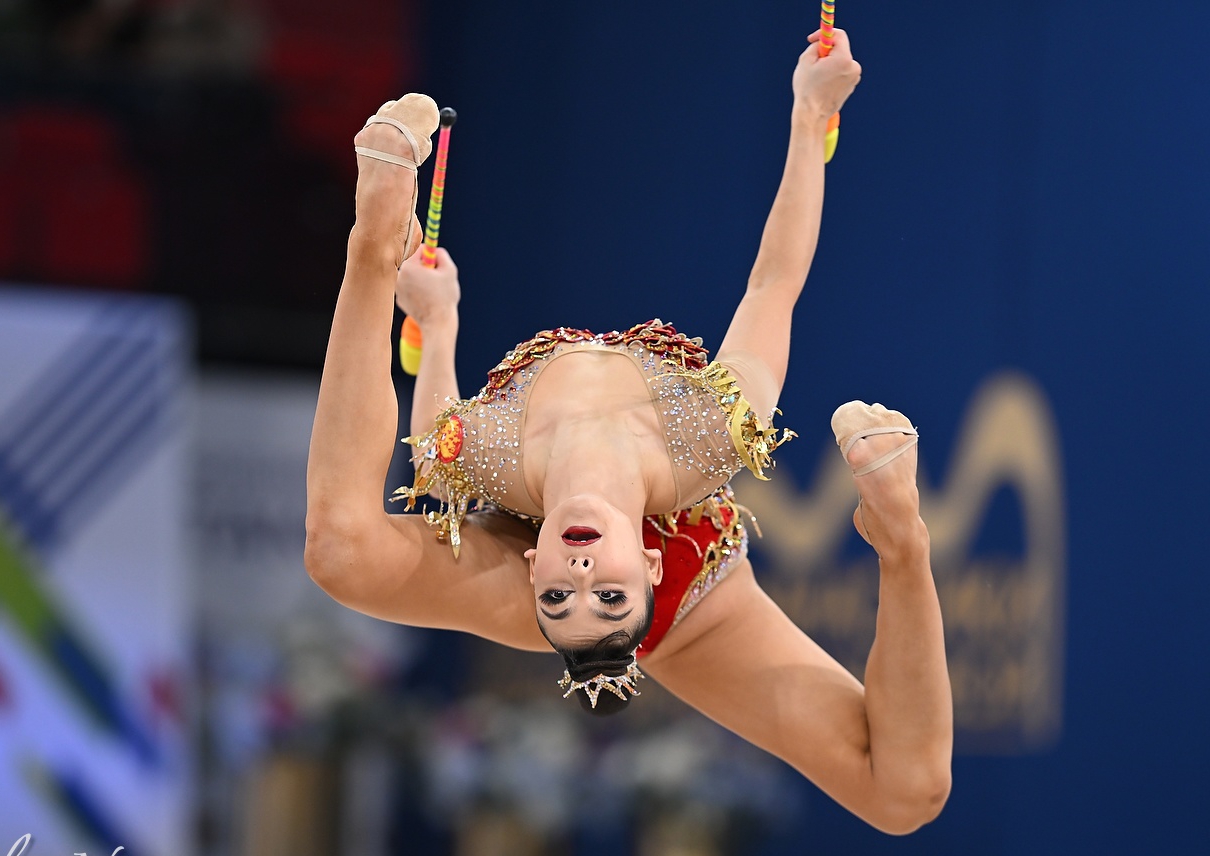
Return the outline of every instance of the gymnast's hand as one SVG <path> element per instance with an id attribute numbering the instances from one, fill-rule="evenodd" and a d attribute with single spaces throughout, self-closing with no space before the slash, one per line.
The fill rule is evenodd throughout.
<path id="1" fill-rule="evenodd" d="M 810 45 L 800 56 L 793 77 L 793 87 L 796 109 L 805 107 L 810 117 L 825 121 L 839 110 L 861 79 L 861 66 L 853 58 L 847 32 L 838 28 L 834 30 L 834 46 L 829 56 L 820 58 L 818 46 L 821 33 L 817 31 L 809 36 Z"/>
<path id="2" fill-rule="evenodd" d="M 457 268 L 448 252 L 442 246 L 435 249 L 436 267 L 428 268 L 422 262 L 422 253 L 418 252 L 403 262 L 397 275 L 395 291 L 396 303 L 408 316 L 412 317 L 426 334 L 432 326 L 449 322 L 457 323 L 457 307 L 460 297 L 460 286 L 457 274 Z"/>

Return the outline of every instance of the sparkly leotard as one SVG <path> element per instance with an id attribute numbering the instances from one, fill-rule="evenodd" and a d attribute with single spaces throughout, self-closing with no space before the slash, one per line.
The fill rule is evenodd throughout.
<path id="1" fill-rule="evenodd" d="M 416 498 L 433 491 L 443 498 L 443 507 L 427 516 L 458 552 L 460 523 L 474 502 L 487 502 L 519 516 L 540 520 L 543 511 L 526 490 L 523 474 L 525 416 L 531 394 L 548 365 L 570 353 L 588 349 L 623 355 L 641 372 L 663 429 L 675 490 L 675 502 L 669 513 L 688 508 L 708 497 L 745 466 L 761 478 L 774 448 L 793 434 L 768 427 L 776 404 L 776 385 L 763 363 L 742 353 L 722 355 L 720 361 L 710 362 L 699 340 L 689 339 L 657 319 L 621 332 L 599 334 L 566 328 L 546 331 L 514 348 L 489 374 L 487 383 L 475 397 L 455 402 L 437 418 L 434 429 L 422 436 L 407 438 L 415 448 L 416 482 L 395 492 L 412 506 Z"/>
<path id="2" fill-rule="evenodd" d="M 667 633 L 674 627 L 719 583 L 726 578 L 747 554 L 748 535 L 729 486 L 722 488 L 692 508 L 671 514 L 644 518 L 642 532 L 645 547 L 660 550 L 663 555 L 663 578 L 654 590 L 654 611 L 651 629 L 635 654 L 641 659 L 654 651 Z"/>

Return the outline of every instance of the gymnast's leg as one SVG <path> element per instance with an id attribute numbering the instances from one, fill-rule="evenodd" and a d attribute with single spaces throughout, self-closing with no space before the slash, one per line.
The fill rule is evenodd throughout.
<path id="1" fill-rule="evenodd" d="M 397 267 L 420 243 L 415 213 L 416 167 L 428 155 L 438 119 L 437 105 L 425 95 L 411 94 L 384 105 L 354 139 L 358 170 L 354 225 L 349 238 L 345 273 L 336 303 L 312 433 L 307 472 L 307 542 L 305 560 L 310 574 L 334 595 L 336 589 L 364 589 L 371 578 L 392 582 L 409 559 L 392 551 L 412 546 L 399 539 L 382 506 L 382 491 L 396 437 L 398 413 L 390 371 L 390 338 Z"/>
<path id="2" fill-rule="evenodd" d="M 646 672 L 687 703 L 745 739 L 786 761 L 849 810 L 884 832 L 902 835 L 937 816 L 949 796 L 953 722 L 940 610 L 930 567 L 928 533 L 919 515 L 915 447 L 909 444 L 905 451 L 869 473 L 853 476 L 863 503 L 858 529 L 879 554 L 880 582 L 875 638 L 866 665 L 864 686 L 795 625 L 759 587 L 746 560 L 697 605 L 645 661 Z M 869 433 L 849 445 L 847 461 L 856 473 L 906 445 L 907 434 Z M 911 426 L 895 412 L 854 403 L 841 409 L 843 430 Z"/>

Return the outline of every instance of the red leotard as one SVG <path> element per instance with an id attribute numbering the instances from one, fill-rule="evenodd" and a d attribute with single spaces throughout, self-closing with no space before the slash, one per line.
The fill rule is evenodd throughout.
<path id="1" fill-rule="evenodd" d="M 639 659 L 655 650 L 666 634 L 677 623 L 745 557 L 748 545 L 747 534 L 729 487 L 723 487 L 713 495 L 692 508 L 673 514 L 644 518 L 643 535 L 645 548 L 660 549 L 663 554 L 663 579 L 654 591 L 655 608 L 651 630 L 636 652 Z"/>

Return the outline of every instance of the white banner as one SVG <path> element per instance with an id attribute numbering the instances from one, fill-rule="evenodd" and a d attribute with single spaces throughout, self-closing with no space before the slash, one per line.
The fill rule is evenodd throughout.
<path id="1" fill-rule="evenodd" d="M 185 528 L 188 491 L 183 403 L 189 392 L 187 321 L 176 304 L 163 300 L 14 289 L 0 292 L 0 852 L 110 854 L 120 847 L 129 856 L 191 853 L 190 674 L 190 617 Z"/>

